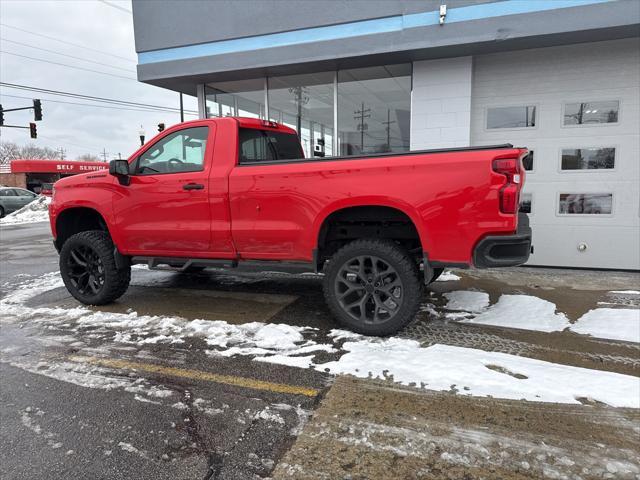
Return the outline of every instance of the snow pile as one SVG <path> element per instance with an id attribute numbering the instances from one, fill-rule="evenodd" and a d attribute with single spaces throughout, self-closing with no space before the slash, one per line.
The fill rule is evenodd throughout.
<path id="1" fill-rule="evenodd" d="M 35 200 L 16 211 L 8 215 L 4 218 L 0 219 L 0 224 L 5 225 L 11 225 L 31 223 L 49 221 L 48 205 L 51 203 L 51 198 L 46 196 L 38 196 Z"/>
<path id="2" fill-rule="evenodd" d="M 345 343 L 342 348 L 348 351 L 339 360 L 314 366 L 319 370 L 337 374 L 346 373 L 360 377 L 387 378 L 406 385 L 420 386 L 433 390 L 453 391 L 460 394 L 546 402 L 581 403 L 578 399 L 585 398 L 605 403 L 617 407 L 640 408 L 640 381 L 637 377 L 558 364 L 501 353 L 443 345 L 435 345 L 422 349 L 417 341 L 395 338 L 383 340 L 366 340 Z"/>
<path id="3" fill-rule="evenodd" d="M 460 280 L 461 277 L 449 271 L 444 271 L 436 281 L 455 281 Z"/>
<path id="4" fill-rule="evenodd" d="M 449 300 L 445 308 L 449 310 L 460 310 L 470 312 L 480 312 L 489 306 L 489 296 L 486 292 L 472 291 L 455 291 L 444 293 L 444 296 Z"/>
<path id="5" fill-rule="evenodd" d="M 556 312 L 556 304 L 537 297 L 526 295 L 502 295 L 497 303 L 485 310 L 483 309 L 488 303 L 488 297 L 477 295 L 479 292 L 451 292 L 451 294 L 446 294 L 448 298 L 453 298 L 456 309 L 472 312 L 483 312 L 476 316 L 460 320 L 464 323 L 479 324 L 519 329 L 535 330 L 545 332 L 561 331 L 569 326 L 569 321 L 565 314 Z M 471 293 L 476 293 L 475 297 L 470 295 Z M 449 303 L 446 308 L 451 308 Z M 463 298 L 462 294 L 466 294 Z"/>
<path id="6" fill-rule="evenodd" d="M 610 308 L 598 308 L 589 311 L 570 327 L 570 330 L 576 333 L 591 335 L 595 337 L 640 343 L 640 310 L 636 309 Z"/>

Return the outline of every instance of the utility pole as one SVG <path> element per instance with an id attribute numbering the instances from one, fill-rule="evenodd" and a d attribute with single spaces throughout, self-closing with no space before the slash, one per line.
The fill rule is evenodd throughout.
<path id="1" fill-rule="evenodd" d="M 391 151 L 390 138 L 390 125 L 397 122 L 390 120 L 390 109 L 387 109 L 387 120 L 386 122 L 382 122 L 385 126 L 386 124 L 387 142 L 387 146 L 389 151 Z"/>
<path id="2" fill-rule="evenodd" d="M 103 161 L 106 162 L 107 162 L 107 153 L 105 148 L 103 148 L 103 151 L 101 155 L 103 157 Z"/>
<path id="3" fill-rule="evenodd" d="M 183 122 L 184 122 L 184 118 L 183 99 L 183 95 L 180 91 L 179 96 L 180 114 L 180 121 Z"/>
<path id="4" fill-rule="evenodd" d="M 365 105 L 363 101 L 360 111 L 358 110 L 354 111 L 355 116 L 354 117 L 355 120 L 359 120 L 358 127 L 359 132 L 360 130 L 361 136 L 361 154 L 364 149 L 364 134 L 365 130 L 368 130 L 368 124 L 364 122 L 364 119 L 371 117 L 371 109 L 369 108 L 365 109 Z"/>
<path id="5" fill-rule="evenodd" d="M 122 160 L 121 154 L 119 151 L 118 155 L 118 159 L 121 160 Z"/>
<path id="6" fill-rule="evenodd" d="M 66 153 L 64 149 L 65 148 L 60 147 L 58 151 L 61 160 L 65 160 Z"/>

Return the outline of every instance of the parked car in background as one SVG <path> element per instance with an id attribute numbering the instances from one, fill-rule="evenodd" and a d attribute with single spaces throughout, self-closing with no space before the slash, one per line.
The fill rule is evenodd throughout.
<path id="1" fill-rule="evenodd" d="M 41 186 L 40 192 L 38 192 L 42 195 L 46 196 L 51 197 L 53 192 L 53 183 L 43 183 Z"/>
<path id="2" fill-rule="evenodd" d="M 36 194 L 28 190 L 20 188 L 10 187 L 0 187 L 0 218 L 21 208 L 30 203 L 37 198 Z"/>

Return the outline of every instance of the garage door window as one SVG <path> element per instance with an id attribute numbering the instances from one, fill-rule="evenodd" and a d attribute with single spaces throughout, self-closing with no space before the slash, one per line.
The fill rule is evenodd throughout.
<path id="1" fill-rule="evenodd" d="M 564 107 L 564 125 L 592 125 L 614 123 L 618 123 L 619 107 L 619 101 L 601 101 L 574 103 L 566 103 Z"/>
<path id="2" fill-rule="evenodd" d="M 612 212 L 612 199 L 613 195 L 610 193 L 603 194 L 599 193 L 561 193 L 559 196 L 559 214 L 564 215 L 581 215 L 585 214 L 594 215 L 610 215 Z"/>
<path id="3" fill-rule="evenodd" d="M 586 170 L 613 169 L 615 166 L 615 148 L 584 148 L 582 149 L 562 149 L 561 158 L 561 170 L 565 171 Z"/>
<path id="4" fill-rule="evenodd" d="M 529 152 L 522 160 L 523 166 L 526 171 L 533 171 L 534 167 L 534 150 L 529 150 Z"/>
<path id="5" fill-rule="evenodd" d="M 536 127 L 536 106 L 510 106 L 508 107 L 492 107 L 487 109 L 487 118 L 486 129 L 503 129 L 526 128 Z"/>
<path id="6" fill-rule="evenodd" d="M 530 193 L 525 193 L 521 195 L 520 202 L 520 206 L 519 211 L 523 213 L 531 214 L 532 212 L 532 194 Z"/>

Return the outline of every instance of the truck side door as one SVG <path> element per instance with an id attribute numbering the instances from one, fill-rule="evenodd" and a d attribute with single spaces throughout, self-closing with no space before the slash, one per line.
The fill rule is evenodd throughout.
<path id="1" fill-rule="evenodd" d="M 115 221 L 123 240 L 124 248 L 129 254 L 188 257 L 209 251 L 211 243 L 211 213 L 209 204 L 208 179 L 212 161 L 214 124 L 191 125 L 167 134 L 152 144 L 130 163 L 130 180 L 128 185 L 113 184 L 116 192 L 113 203 Z"/>

